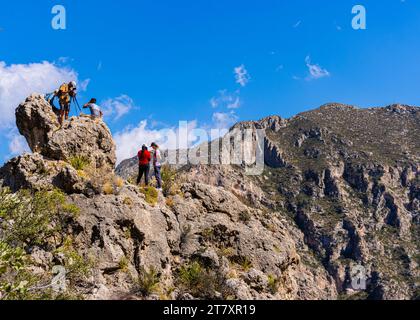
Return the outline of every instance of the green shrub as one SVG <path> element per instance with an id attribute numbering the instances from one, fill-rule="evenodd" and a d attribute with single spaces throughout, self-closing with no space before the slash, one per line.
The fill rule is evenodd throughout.
<path id="1" fill-rule="evenodd" d="M 74 284 L 75 283 L 80 280 L 86 279 L 91 273 L 94 263 L 91 259 L 86 258 L 79 254 L 77 250 L 74 247 L 73 240 L 71 237 L 67 237 L 62 246 L 55 252 L 62 254 L 64 258 L 64 266 L 67 272 L 66 275 L 67 279 Z"/>
<path id="2" fill-rule="evenodd" d="M 195 262 L 192 263 L 186 266 L 182 266 L 179 271 L 179 276 L 182 283 L 187 285 L 190 286 L 197 284 L 200 278 L 200 276 L 203 272 L 203 269 L 200 264 L 201 263 Z"/>
<path id="3" fill-rule="evenodd" d="M 128 260 L 125 256 L 121 258 L 118 265 L 119 269 L 120 270 L 124 272 L 126 272 L 128 270 L 129 262 Z"/>
<path id="4" fill-rule="evenodd" d="M 75 156 L 70 158 L 69 161 L 69 162 L 75 170 L 84 170 L 90 163 L 90 161 L 88 157 L 82 155 L 80 156 Z"/>
<path id="5" fill-rule="evenodd" d="M 246 272 L 250 270 L 253 266 L 251 261 L 249 258 L 242 256 L 235 256 L 231 258 L 231 260 L 234 264 L 235 263 L 240 266 L 242 270 Z"/>
<path id="6" fill-rule="evenodd" d="M 73 216 L 79 214 L 79 209 L 75 206 L 67 203 L 64 193 L 56 189 L 52 191 L 39 191 L 32 195 L 30 192 L 22 190 L 13 196 L 7 189 L 0 192 L 0 218 L 4 218 L 0 222 L 0 226 L 3 232 L 3 238 L 6 242 L 24 246 L 43 245 L 53 236 L 60 236 L 60 232 L 62 228 L 69 216 Z M 9 221 L 13 221 L 12 225 Z"/>
<path id="7" fill-rule="evenodd" d="M 158 285 L 160 281 L 160 276 L 156 270 L 155 268 L 151 267 L 149 271 L 147 271 L 143 266 L 140 270 L 137 283 L 137 287 L 136 291 L 140 293 L 143 297 L 146 297 L 153 293 L 157 290 Z"/>
<path id="8" fill-rule="evenodd" d="M 5 299 L 12 295 L 16 293 L 24 293 L 27 289 L 28 281 L 21 281 L 15 276 L 25 268 L 25 264 L 27 259 L 24 251 L 20 248 L 14 248 L 10 247 L 7 243 L 0 241 L 0 299 Z"/>
<path id="9" fill-rule="evenodd" d="M 81 299 L 82 297 L 73 293 L 74 285 L 87 276 L 92 268 L 92 264 L 87 262 L 72 246 L 72 241 L 68 239 L 64 240 L 62 235 L 70 217 L 79 214 L 80 210 L 75 205 L 67 203 L 64 194 L 59 190 L 37 192 L 33 194 L 27 191 L 23 191 L 13 194 L 7 188 L 0 188 L 0 300 L 34 300 Z M 47 271 L 43 273 L 33 273 L 33 261 L 25 253 L 25 249 L 29 249 L 34 246 L 51 247 L 53 251 L 56 246 L 61 246 L 54 252 L 62 253 L 64 266 L 67 271 L 67 278 L 72 286 L 67 292 L 61 293 L 54 292 L 51 287 L 52 274 Z"/>
<path id="10" fill-rule="evenodd" d="M 278 293 L 281 281 L 281 279 L 280 278 L 273 275 L 268 275 L 268 286 L 270 293 L 274 295 L 274 294 Z"/>
<path id="11" fill-rule="evenodd" d="M 187 265 L 179 267 L 177 277 L 177 284 L 180 289 L 191 294 L 196 298 L 211 299 L 221 298 L 216 296 L 216 292 L 220 293 L 225 299 L 232 294 L 231 290 L 225 285 L 226 280 L 218 270 L 213 270 L 203 267 L 197 260 Z"/>
<path id="12" fill-rule="evenodd" d="M 157 189 L 151 186 L 145 186 L 147 187 L 140 188 L 140 190 L 145 196 L 145 198 L 146 202 L 153 206 L 157 204 L 158 200 L 158 194 L 159 196 Z"/>
<path id="13" fill-rule="evenodd" d="M 251 219 L 251 214 L 247 211 L 242 211 L 239 215 L 239 217 L 240 221 L 245 222 L 245 223 L 250 221 Z"/>

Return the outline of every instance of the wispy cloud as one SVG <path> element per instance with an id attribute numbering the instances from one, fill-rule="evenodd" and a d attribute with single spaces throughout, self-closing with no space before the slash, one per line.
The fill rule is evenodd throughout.
<path id="1" fill-rule="evenodd" d="M 329 71 L 321 67 L 320 65 L 311 63 L 311 59 L 310 56 L 307 56 L 305 60 L 306 65 L 308 68 L 309 74 L 306 78 L 306 80 L 313 80 L 320 79 L 325 77 L 329 77 L 330 75 Z"/>
<path id="2" fill-rule="evenodd" d="M 296 22 L 293 26 L 293 28 L 298 28 L 302 23 L 302 21 L 300 20 Z"/>
<path id="3" fill-rule="evenodd" d="M 214 128 L 221 129 L 228 129 L 234 124 L 238 121 L 238 117 L 233 110 L 229 112 L 218 112 L 214 113 L 212 117 L 213 123 Z"/>
<path id="4" fill-rule="evenodd" d="M 210 101 L 210 105 L 214 108 L 220 108 L 235 109 L 240 108 L 241 105 L 240 92 L 241 91 L 237 90 L 233 93 L 230 93 L 226 90 L 220 90 L 217 96 L 213 97 Z"/>
<path id="5" fill-rule="evenodd" d="M 277 66 L 277 67 L 275 71 L 278 72 L 282 71 L 284 69 L 284 65 L 281 65 Z"/>
<path id="6" fill-rule="evenodd" d="M 80 90 L 84 92 L 87 91 L 88 86 L 90 83 L 91 79 L 88 78 L 88 79 L 83 80 L 80 84 L 79 86 Z"/>
<path id="7" fill-rule="evenodd" d="M 137 108 L 135 104 L 133 99 L 127 95 L 123 94 L 115 98 L 110 98 L 102 102 L 101 104 L 105 117 L 109 118 L 113 117 L 114 120 L 117 120 L 129 113 L 132 109 Z"/>
<path id="8" fill-rule="evenodd" d="M 243 64 L 238 67 L 234 68 L 234 71 L 236 82 L 237 83 L 244 87 L 248 84 L 251 78 L 248 72 Z"/>

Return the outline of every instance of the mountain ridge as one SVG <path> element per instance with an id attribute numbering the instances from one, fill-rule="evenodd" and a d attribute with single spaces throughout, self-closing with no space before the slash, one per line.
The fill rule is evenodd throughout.
<path id="1" fill-rule="evenodd" d="M 124 179 L 114 174 L 115 145 L 105 123 L 87 118 L 73 118 L 61 129 L 47 102 L 41 96 L 33 95 L 17 108 L 17 124 L 35 153 L 16 157 L 0 168 L 0 244 L 11 250 L 22 250 L 28 258 L 24 273 L 7 272 L 0 275 L 0 297 L 25 299 L 35 288 L 52 280 L 52 267 L 58 265 L 68 269 L 66 295 L 83 299 L 273 299 L 415 299 L 419 297 L 420 185 L 419 164 L 420 108 L 400 105 L 371 109 L 361 109 L 333 103 L 288 119 L 272 116 L 253 122 L 241 122 L 231 128 L 265 129 L 264 148 L 265 166 L 261 175 L 247 175 L 243 165 L 208 165 L 164 166 L 164 192 L 133 185 L 129 170 L 116 169 Z M 367 288 L 354 288 L 354 270 L 364 270 Z M 38 292 L 31 297 L 57 298 L 62 294 L 55 291 Z M 21 278 L 27 279 L 23 289 L 19 289 Z M 35 133 L 26 129 L 32 124 L 37 128 Z M 138 161 L 128 159 L 135 170 Z M 54 215 L 47 214 L 51 201 Z M 3 288 L 3 278 L 12 284 Z M 7 223 L 11 221 L 27 221 L 23 224 Z M 31 225 L 37 226 L 37 233 L 32 232 Z"/>

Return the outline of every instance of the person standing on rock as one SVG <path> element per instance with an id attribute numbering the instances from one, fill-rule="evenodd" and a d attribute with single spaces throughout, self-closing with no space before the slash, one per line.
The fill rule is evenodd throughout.
<path id="1" fill-rule="evenodd" d="M 145 176 L 145 185 L 148 186 L 149 184 L 149 177 L 150 167 L 151 155 L 146 145 L 143 145 L 141 150 L 138 152 L 139 166 L 139 172 L 137 180 L 137 185 L 138 183 L 139 185 L 144 174 Z"/>
<path id="2" fill-rule="evenodd" d="M 152 143 L 151 146 L 153 149 L 153 160 L 154 174 L 157 181 L 157 189 L 160 190 L 162 189 L 161 167 L 161 154 L 159 148 L 159 147 L 156 143 Z"/>
<path id="3" fill-rule="evenodd" d="M 98 99 L 92 98 L 89 102 L 82 107 L 85 108 L 89 108 L 90 110 L 92 119 L 102 118 L 103 116 L 103 112 L 102 112 L 100 107 L 96 104 Z"/>
<path id="4" fill-rule="evenodd" d="M 62 127 L 64 120 L 68 120 L 70 109 L 71 99 L 76 97 L 77 93 L 77 86 L 75 81 L 70 81 L 72 82 L 62 84 L 58 90 L 58 91 L 56 95 L 58 97 L 60 106 L 60 113 L 59 122 Z"/>

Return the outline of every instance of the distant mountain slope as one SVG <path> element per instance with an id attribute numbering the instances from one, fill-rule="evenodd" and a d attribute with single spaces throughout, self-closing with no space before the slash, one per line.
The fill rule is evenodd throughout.
<path id="1" fill-rule="evenodd" d="M 288 120 L 270 117 L 258 122 L 240 122 L 232 128 L 266 128 L 266 168 L 263 175 L 254 177 L 243 175 L 243 171 L 237 167 L 192 166 L 185 169 L 185 176 L 189 179 L 220 186 L 233 192 L 250 205 L 291 220 L 290 229 L 297 227 L 304 235 L 305 243 L 335 281 L 339 293 L 348 290 L 351 285 L 351 268 L 357 265 L 365 266 L 368 279 L 366 297 L 378 299 L 402 299 L 419 296 L 420 202 L 420 109 L 415 107 L 395 105 L 384 108 L 360 109 L 342 104 L 327 104 L 316 110 L 303 113 Z M 306 256 L 303 250 L 301 255 L 304 260 Z"/>

